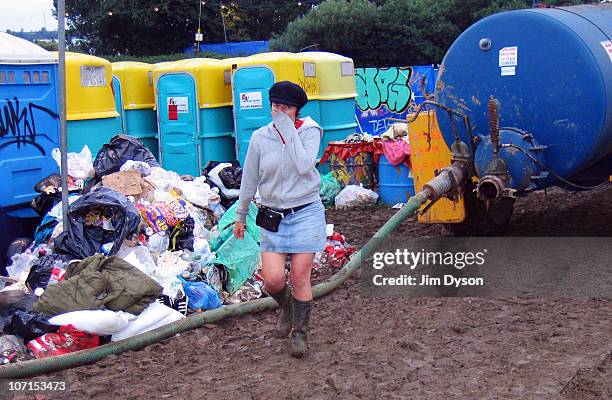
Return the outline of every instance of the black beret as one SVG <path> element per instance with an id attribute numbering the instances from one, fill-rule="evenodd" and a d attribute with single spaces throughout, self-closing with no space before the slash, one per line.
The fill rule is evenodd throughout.
<path id="1" fill-rule="evenodd" d="M 274 84 L 269 91 L 269 96 L 270 102 L 294 106 L 300 109 L 306 104 L 308 100 L 307 95 L 303 89 L 298 85 L 289 81 L 282 81 Z"/>

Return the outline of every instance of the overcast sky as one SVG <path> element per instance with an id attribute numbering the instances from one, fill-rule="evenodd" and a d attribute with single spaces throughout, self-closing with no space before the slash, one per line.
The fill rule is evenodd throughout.
<path id="1" fill-rule="evenodd" d="M 0 0 L 0 31 L 4 33 L 7 29 L 19 31 L 23 28 L 26 31 L 39 30 L 44 26 L 49 30 L 53 30 L 57 29 L 57 20 L 52 16 L 53 0 Z"/>

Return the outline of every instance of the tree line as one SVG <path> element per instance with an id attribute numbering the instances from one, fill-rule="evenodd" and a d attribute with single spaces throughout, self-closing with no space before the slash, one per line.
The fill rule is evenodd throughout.
<path id="1" fill-rule="evenodd" d="M 393 0 L 379 1 L 357 0 L 328 0 L 304 16 L 292 21 L 281 35 L 277 35 L 272 39 L 271 46 L 273 50 L 297 51 L 307 46 L 338 53 L 353 58 L 357 66 L 385 66 L 422 65 L 440 63 L 451 44 L 465 29 L 483 17 L 504 10 L 527 8 L 532 7 L 532 0 Z M 550 0 L 544 5 L 555 6 L 585 3 L 579 0 Z"/>
<path id="2" fill-rule="evenodd" d="M 226 36 L 228 41 L 268 40 L 273 34 L 281 34 L 290 22 L 305 14 L 322 0 L 298 0 L 292 1 L 278 0 L 149 0 L 66 0 L 66 10 L 69 35 L 81 39 L 79 50 L 98 55 L 124 55 L 147 56 L 176 53 L 195 43 L 195 34 L 200 26 L 205 43 L 224 43 Z M 57 0 L 54 0 L 54 6 L 57 11 Z"/>
<path id="3" fill-rule="evenodd" d="M 482 17 L 503 10 L 533 7 L 533 0 L 268 0 L 73 0 L 66 3 L 69 34 L 80 39 L 81 50 L 100 55 L 120 55 L 147 56 L 175 53 L 194 43 L 194 35 L 200 25 L 205 43 L 217 43 L 225 41 L 270 40 L 271 50 L 296 52 L 305 49 L 315 49 L 343 54 L 354 59 L 357 66 L 389 66 L 439 63 L 449 47 L 461 32 Z M 579 0 L 548 0 L 542 5 L 555 6 L 585 3 Z"/>

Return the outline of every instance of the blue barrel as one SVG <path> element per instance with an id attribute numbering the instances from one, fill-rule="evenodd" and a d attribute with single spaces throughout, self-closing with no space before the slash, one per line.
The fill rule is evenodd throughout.
<path id="1" fill-rule="evenodd" d="M 40 219 L 29 205 L 37 193 L 33 190 L 36 183 L 51 174 L 60 171 L 52 156 L 52 150 L 59 146 L 59 124 L 57 92 L 57 61 L 54 55 L 29 42 L 0 32 L 0 184 L 3 188 L 0 192 L 0 271 L 4 265 L 4 256 L 11 241 L 20 236 L 33 237 L 34 228 Z"/>
<path id="2" fill-rule="evenodd" d="M 601 4 L 556 8 L 519 10 L 499 13 L 483 19 L 466 30 L 453 44 L 443 60 L 436 85 L 436 101 L 467 114 L 474 128 L 474 137 L 481 136 L 476 149 L 476 168 L 480 175 L 491 159 L 487 102 L 491 95 L 500 101 L 499 116 L 500 126 L 518 128 L 521 132 L 514 130 L 502 130 L 501 143 L 509 142 L 521 148 L 523 152 L 503 147 L 500 156 L 508 163 L 514 189 L 523 191 L 550 186 L 559 182 L 548 169 L 562 177 L 579 182 L 581 178 L 600 182 L 608 177 L 612 158 L 612 4 Z M 450 146 L 455 138 L 448 114 L 440 111 L 437 116 L 446 143 Z M 463 141 L 470 144 L 470 138 L 461 121 L 456 120 L 457 128 Z M 524 155 L 525 150 L 547 168 L 542 167 Z"/>
<path id="3" fill-rule="evenodd" d="M 414 181 L 410 170 L 406 165 L 402 164 L 395 166 L 390 164 L 384 155 L 381 154 L 378 165 L 379 189 L 380 200 L 383 204 L 390 205 L 394 205 L 398 203 L 405 203 L 409 198 L 415 194 Z"/>

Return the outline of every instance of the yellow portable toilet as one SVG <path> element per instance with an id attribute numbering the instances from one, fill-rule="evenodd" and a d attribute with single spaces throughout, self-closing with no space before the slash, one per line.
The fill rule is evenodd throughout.
<path id="1" fill-rule="evenodd" d="M 159 124 L 159 147 L 160 161 L 164 168 L 175 171 L 180 174 L 200 175 L 204 167 L 211 161 L 229 161 L 235 159 L 235 146 L 232 108 L 231 69 L 237 59 L 218 60 L 214 59 L 194 58 L 155 65 L 153 69 L 153 77 L 156 105 Z"/>
<path id="2" fill-rule="evenodd" d="M 237 152 L 239 161 L 243 165 L 250 139 L 253 132 L 271 121 L 271 109 L 268 94 L 268 90 L 275 82 L 287 80 L 300 85 L 308 95 L 309 102 L 300 112 L 300 117 L 309 116 L 320 123 L 319 98 L 319 83 L 316 63 L 308 57 L 308 53 L 297 54 L 283 52 L 260 53 L 247 57 L 235 64 L 232 80 Z M 321 155 L 324 149 L 320 149 L 319 156 Z"/>
<path id="3" fill-rule="evenodd" d="M 118 62 L 112 63 L 113 83 L 116 109 L 120 116 L 122 133 L 139 138 L 147 148 L 159 159 L 158 151 L 157 118 L 155 111 L 155 106 L 152 75 L 153 65 L 139 62 Z"/>
<path id="4" fill-rule="evenodd" d="M 316 63 L 319 83 L 319 92 L 320 124 L 324 131 L 322 147 L 326 149 L 328 142 L 342 140 L 355 132 L 357 125 L 355 118 L 355 100 L 357 96 L 353 60 L 337 54 L 325 52 L 308 52 L 304 54 Z"/>
<path id="5" fill-rule="evenodd" d="M 104 144 L 109 142 L 112 137 L 121 132 L 119 116 L 116 110 L 112 85 L 111 62 L 98 57 L 78 53 L 66 52 L 66 110 L 68 151 L 73 152 L 79 152 L 84 145 L 88 146 L 94 157 Z"/>

